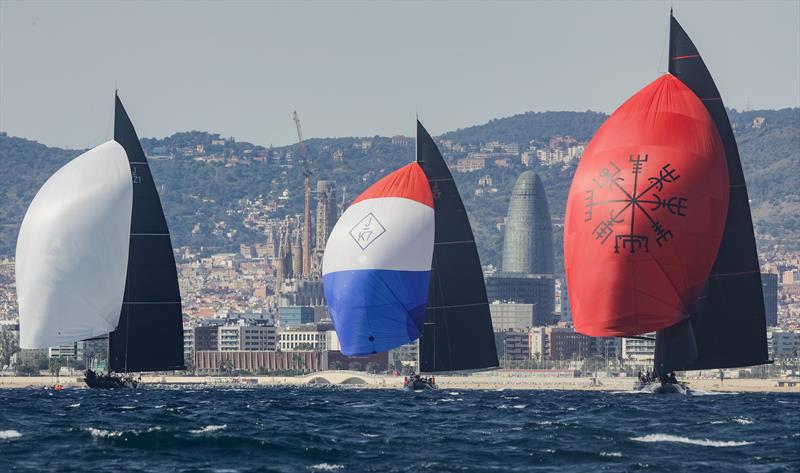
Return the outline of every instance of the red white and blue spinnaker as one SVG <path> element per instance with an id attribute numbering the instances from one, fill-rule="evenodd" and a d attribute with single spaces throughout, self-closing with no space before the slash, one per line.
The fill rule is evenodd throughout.
<path id="1" fill-rule="evenodd" d="M 343 355 L 362 355 L 387 351 L 420 338 L 426 313 L 434 243 L 434 217 L 433 198 L 427 178 L 419 164 L 411 163 L 384 177 L 361 194 L 343 214 L 336 224 L 327 242 L 323 260 L 323 284 L 330 315 L 336 329 Z"/>

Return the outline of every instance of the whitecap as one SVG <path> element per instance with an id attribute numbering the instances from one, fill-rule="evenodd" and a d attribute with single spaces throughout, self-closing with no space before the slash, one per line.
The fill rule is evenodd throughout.
<path id="1" fill-rule="evenodd" d="M 632 440 L 642 442 L 646 442 L 650 443 L 655 442 L 662 442 L 679 443 L 703 446 L 712 447 L 737 447 L 741 446 L 752 445 L 754 442 L 742 441 L 728 441 L 704 439 L 696 439 L 666 434 L 650 434 L 645 436 L 629 438 Z"/>
<path id="2" fill-rule="evenodd" d="M 192 430 L 189 432 L 197 434 L 204 433 L 209 433 L 221 430 L 227 428 L 227 424 L 223 424 L 221 425 L 208 425 L 204 427 L 201 429 Z"/>
<path id="3" fill-rule="evenodd" d="M 448 392 L 448 394 L 455 396 L 455 395 L 459 395 L 462 393 L 456 392 Z"/>
<path id="4" fill-rule="evenodd" d="M 156 426 L 148 428 L 143 431 L 139 430 L 121 431 L 112 431 L 103 429 L 99 429 L 91 427 L 84 429 L 90 433 L 93 437 L 98 438 L 115 438 L 120 437 L 127 433 L 136 436 L 140 435 L 142 433 L 147 433 L 161 430 L 162 427 Z"/>
<path id="5" fill-rule="evenodd" d="M 600 456 L 609 457 L 622 457 L 622 453 L 620 452 L 608 452 L 602 451 L 601 453 L 600 451 Z"/>
<path id="6" fill-rule="evenodd" d="M 321 464 L 316 464 L 309 467 L 310 470 L 317 471 L 333 471 L 342 469 L 344 465 L 338 464 L 319 463 Z"/>
<path id="7" fill-rule="evenodd" d="M 135 409 L 135 406 L 120 406 L 119 409 L 124 410 L 130 410 Z"/>
<path id="8" fill-rule="evenodd" d="M 70 408 L 75 408 L 80 407 L 81 404 L 79 403 L 75 403 L 68 406 Z"/>
<path id="9" fill-rule="evenodd" d="M 523 409 L 527 407 L 527 405 L 523 404 L 519 404 L 511 406 L 516 409 Z"/>
<path id="10" fill-rule="evenodd" d="M 754 421 L 750 419 L 746 418 L 737 418 L 733 419 L 733 421 L 739 424 L 744 425 L 749 425 L 754 423 Z"/>
<path id="11" fill-rule="evenodd" d="M 0 440 L 7 440 L 19 438 L 23 435 L 21 433 L 15 430 L 0 430 Z"/>
<path id="12" fill-rule="evenodd" d="M 710 391 L 706 391 L 690 389 L 688 393 L 693 396 L 701 396 L 724 395 L 736 395 L 741 393 L 735 392 L 730 392 Z"/>
<path id="13" fill-rule="evenodd" d="M 368 438 L 375 438 L 380 436 L 377 434 L 373 434 L 361 432 L 361 435 Z"/>
<path id="14" fill-rule="evenodd" d="M 121 431 L 112 431 L 90 427 L 85 431 L 88 431 L 92 436 L 98 438 L 107 438 L 120 437 L 124 433 Z"/>

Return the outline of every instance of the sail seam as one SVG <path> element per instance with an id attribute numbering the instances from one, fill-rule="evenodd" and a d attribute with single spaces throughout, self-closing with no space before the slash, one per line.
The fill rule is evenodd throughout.
<path id="1" fill-rule="evenodd" d="M 123 305 L 127 304 L 131 305 L 135 305 L 156 304 L 181 304 L 181 302 L 180 301 L 174 302 L 155 302 L 133 301 L 125 301 L 124 300 Z"/>
<path id="2" fill-rule="evenodd" d="M 466 304 L 458 305 L 442 306 L 428 307 L 428 309 L 444 309 L 457 308 L 470 307 L 488 305 L 488 302 L 482 302 L 480 303 Z"/>
<path id="3" fill-rule="evenodd" d="M 739 275 L 756 274 L 761 272 L 759 271 L 745 271 L 745 272 L 723 273 L 713 273 L 708 277 L 735 276 Z"/>
<path id="4" fill-rule="evenodd" d="M 437 242 L 433 244 L 436 246 L 440 245 L 457 244 L 474 243 L 474 240 L 464 240 L 462 241 L 442 242 Z"/>
<path id="5" fill-rule="evenodd" d="M 699 54 L 695 54 L 693 55 L 688 55 L 672 57 L 671 60 L 678 60 L 694 58 L 700 58 L 700 56 Z"/>

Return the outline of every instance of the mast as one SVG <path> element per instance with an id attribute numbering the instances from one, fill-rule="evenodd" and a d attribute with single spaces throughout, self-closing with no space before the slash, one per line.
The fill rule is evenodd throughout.
<path id="1" fill-rule="evenodd" d="M 670 11 L 669 72 L 686 84 L 703 102 L 716 125 L 723 143 L 728 171 L 730 200 L 721 244 L 713 267 L 697 307 L 686 320 L 672 327 L 657 332 L 655 368 L 659 374 L 679 370 L 692 370 L 746 366 L 768 363 L 765 315 L 760 270 L 747 190 L 736 141 L 720 94 L 699 52 Z"/>
<path id="2" fill-rule="evenodd" d="M 183 354 L 183 336 L 181 302 L 174 256 L 169 232 L 157 190 L 149 165 L 132 124 L 118 96 L 115 94 L 114 140 L 124 148 L 128 158 L 133 184 L 133 199 L 127 272 L 122 309 L 117 329 L 109 334 L 109 370 L 120 372 L 162 371 L 185 369 Z"/>
<path id="3" fill-rule="evenodd" d="M 454 180 L 434 141 L 419 121 L 417 121 L 417 161 L 426 174 L 434 200 L 435 224 L 435 233 L 432 269 L 425 323 L 419 346 L 419 364 L 421 372 L 436 372 L 493 368 L 499 365 L 496 352 L 493 330 L 482 270 L 469 219 Z"/>

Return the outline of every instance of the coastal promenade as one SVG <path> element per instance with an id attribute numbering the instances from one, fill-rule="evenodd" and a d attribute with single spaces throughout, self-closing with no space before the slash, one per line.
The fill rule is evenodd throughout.
<path id="1" fill-rule="evenodd" d="M 178 388 L 248 387 L 269 386 L 338 386 L 380 389 L 400 389 L 403 385 L 403 376 L 375 375 L 353 371 L 322 371 L 301 376 L 285 377 L 261 376 L 142 376 L 143 386 Z M 462 375 L 437 375 L 436 381 L 440 389 L 513 390 L 566 390 L 599 391 L 630 391 L 634 383 L 633 378 L 615 377 L 602 378 L 529 375 L 500 371 Z M 736 392 L 767 392 L 800 393 L 800 380 L 732 378 L 723 380 L 706 378 L 702 379 L 686 379 L 692 389 L 701 391 Z M 0 376 L 0 388 L 44 388 L 54 386 L 57 382 L 66 388 L 85 387 L 81 375 L 56 377 L 50 376 Z"/>

